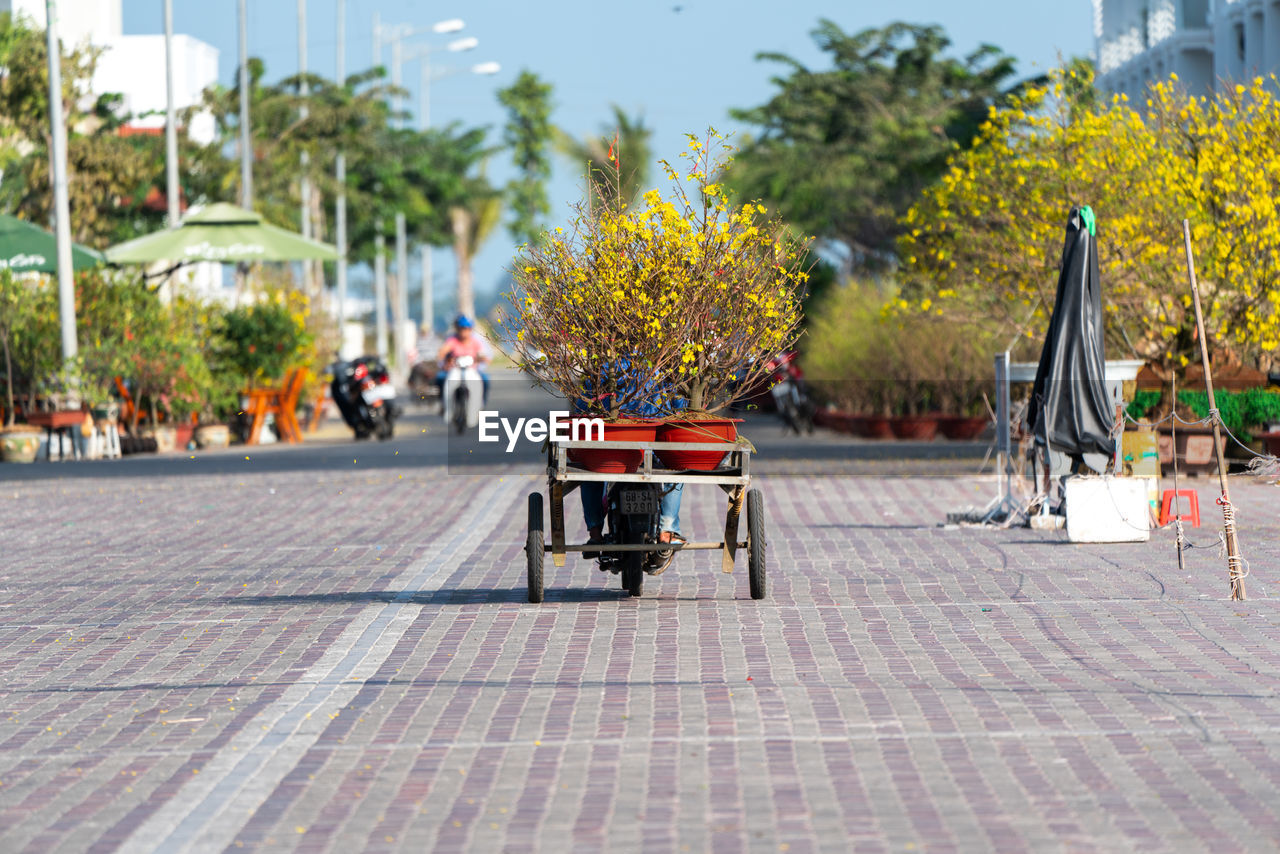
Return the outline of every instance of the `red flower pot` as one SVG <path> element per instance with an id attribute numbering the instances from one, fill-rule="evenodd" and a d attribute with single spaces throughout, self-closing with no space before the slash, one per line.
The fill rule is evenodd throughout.
<path id="1" fill-rule="evenodd" d="M 860 434 L 866 438 L 889 439 L 895 437 L 888 417 L 878 416 L 867 416 L 860 424 Z"/>
<path id="2" fill-rule="evenodd" d="M 568 454 L 569 460 L 597 473 L 634 473 L 639 467 L 643 458 L 643 452 L 638 450 L 610 449 L 569 449 Z M 654 441 L 660 422 L 631 421 L 627 422 L 606 422 L 604 424 L 603 441 Z"/>
<path id="3" fill-rule="evenodd" d="M 741 419 L 708 419 L 687 421 L 668 421 L 661 424 L 657 432 L 659 442 L 672 442 L 693 443 L 697 442 L 714 443 L 733 442 L 737 437 L 736 422 Z M 655 453 L 664 466 L 671 469 L 704 471 L 718 468 L 727 452 L 719 450 L 664 450 Z"/>
<path id="4" fill-rule="evenodd" d="M 954 440 L 972 440 L 978 437 L 990 421 L 985 417 L 949 416 L 941 416 L 939 420 L 939 430 L 946 438 Z"/>
<path id="5" fill-rule="evenodd" d="M 937 416 L 931 415 L 923 416 L 901 416 L 889 419 L 889 423 L 893 436 L 900 439 L 926 441 L 933 439 L 938 432 L 939 420 Z"/>
<path id="6" fill-rule="evenodd" d="M 194 432 L 194 425 L 188 422 L 186 423 L 180 422 L 175 425 L 175 446 L 178 451 L 185 450 L 193 438 Z"/>

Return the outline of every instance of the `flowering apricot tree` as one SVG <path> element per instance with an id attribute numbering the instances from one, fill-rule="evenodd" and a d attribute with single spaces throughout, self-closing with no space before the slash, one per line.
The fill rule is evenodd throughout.
<path id="1" fill-rule="evenodd" d="M 715 177 L 730 158 L 730 148 L 714 130 L 703 138 L 689 137 L 684 173 L 660 160 L 672 187 L 666 197 L 657 190 L 648 191 L 634 209 L 606 197 L 578 206 L 568 232 L 558 227 L 538 244 L 522 247 L 512 270 L 518 291 L 508 295 L 513 308 L 505 323 L 513 331 L 519 362 L 538 382 L 592 411 L 616 417 L 653 407 L 666 412 L 686 405 L 693 410 L 715 411 L 761 380 L 769 356 L 790 346 L 797 336 L 802 292 L 807 276 L 807 241 L 790 239 L 778 221 L 768 219 L 763 204 L 734 204 Z"/>
<path id="2" fill-rule="evenodd" d="M 1280 140 L 1280 104 L 1275 82 L 1259 78 L 1204 98 L 1185 94 L 1176 77 L 1151 87 L 1144 104 L 1135 108 L 1123 95 L 1098 104 L 1078 95 L 1092 90 L 1089 70 L 1079 67 L 1056 74 L 1045 88 L 1033 89 L 991 114 L 972 149 L 956 154 L 943 178 L 907 213 L 900 251 L 906 288 L 901 305 L 934 314 L 978 318 L 1009 335 L 1038 341 L 1047 325 L 1067 214 L 1073 205 L 1090 204 L 1095 212 L 1109 343 L 1172 372 L 1196 357 L 1195 321 L 1187 284 L 1181 222 L 1190 219 L 1206 313 L 1207 333 L 1214 350 L 1265 370 L 1276 365 L 1280 340 Z"/>

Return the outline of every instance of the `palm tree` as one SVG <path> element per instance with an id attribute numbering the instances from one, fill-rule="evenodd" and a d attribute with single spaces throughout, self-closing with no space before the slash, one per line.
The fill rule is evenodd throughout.
<path id="1" fill-rule="evenodd" d="M 612 105 L 613 123 L 603 137 L 592 137 L 579 141 L 563 130 L 556 130 L 556 145 L 562 154 L 580 166 L 585 166 L 592 200 L 600 199 L 609 203 L 621 202 L 623 206 L 630 206 L 648 186 L 652 158 L 651 129 L 645 126 L 642 116 L 630 117 L 616 104 Z"/>
<path id="2" fill-rule="evenodd" d="M 481 176 L 469 195 L 450 208 L 449 212 L 453 235 L 453 249 L 457 266 L 457 309 L 459 313 L 471 317 L 475 316 L 473 261 L 479 249 L 500 223 L 502 208 L 501 196 Z"/>

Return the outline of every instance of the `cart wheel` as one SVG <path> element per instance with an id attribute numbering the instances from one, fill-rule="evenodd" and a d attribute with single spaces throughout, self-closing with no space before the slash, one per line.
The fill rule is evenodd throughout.
<path id="1" fill-rule="evenodd" d="M 544 586 L 543 579 L 543 570 L 545 546 L 543 499 L 541 493 L 535 492 L 528 496 L 528 534 L 526 546 L 528 591 L 528 602 L 539 603 L 543 601 Z"/>
<path id="2" fill-rule="evenodd" d="M 758 489 L 748 490 L 746 506 L 748 534 L 748 574 L 751 598 L 757 601 L 766 597 L 766 578 L 765 555 L 766 543 L 764 533 L 764 516 L 762 495 Z"/>

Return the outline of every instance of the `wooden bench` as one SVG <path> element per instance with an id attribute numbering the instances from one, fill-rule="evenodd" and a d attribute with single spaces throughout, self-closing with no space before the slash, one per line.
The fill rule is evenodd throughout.
<path id="1" fill-rule="evenodd" d="M 303 434 L 296 415 L 299 397 L 307 375 L 307 368 L 295 368 L 288 371 L 280 388 L 251 388 L 242 393 L 249 400 L 244 413 L 252 420 L 246 441 L 247 445 L 257 445 L 268 415 L 273 415 L 282 440 L 290 444 L 303 442 Z"/>

